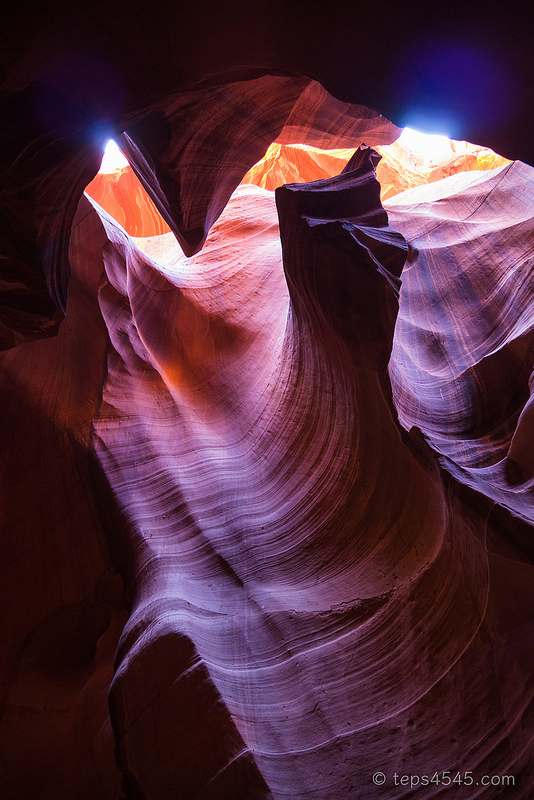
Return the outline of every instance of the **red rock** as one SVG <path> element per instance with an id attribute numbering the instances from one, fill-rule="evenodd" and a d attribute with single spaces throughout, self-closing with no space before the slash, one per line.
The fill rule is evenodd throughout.
<path id="1" fill-rule="evenodd" d="M 358 149 L 341 175 L 276 190 L 238 184 L 273 141 L 327 149 L 392 142 L 399 130 L 377 114 L 344 101 L 366 102 L 400 121 L 412 83 L 402 70 L 403 53 L 419 66 L 431 49 L 416 38 L 437 29 L 418 4 L 379 14 L 375 6 L 319 17 L 313 7 L 307 24 L 289 3 L 280 25 L 250 6 L 238 8 L 239 37 L 224 37 L 237 24 L 234 6 L 138 5 L 135 17 L 112 3 L 104 26 L 98 5 L 81 3 L 36 40 L 48 8 L 6 22 L 7 65 L 25 37 L 34 44 L 9 71 L 2 96 L 2 275 L 4 298 L 2 509 L 1 795 L 11 799 L 106 798 L 314 799 L 431 797 L 450 791 L 443 776 L 450 769 L 456 798 L 532 797 L 532 488 L 530 375 L 532 367 L 532 168 L 518 162 L 482 174 L 454 175 L 380 202 L 372 151 Z M 496 68 L 455 82 L 437 74 L 432 103 L 456 108 L 463 135 L 510 155 L 531 153 L 529 64 L 514 78 L 529 31 L 519 14 L 471 19 L 463 8 L 450 24 L 444 12 L 439 34 L 460 30 L 512 44 L 501 84 L 494 80 L 503 51 L 494 49 Z M 142 252 L 126 231 L 81 193 L 98 168 L 98 145 L 114 126 L 136 174 L 185 250 L 170 233 L 144 239 Z M 484 777 L 506 775 L 513 786 L 489 785 Z M 302 73 L 322 78 L 337 100 Z"/>

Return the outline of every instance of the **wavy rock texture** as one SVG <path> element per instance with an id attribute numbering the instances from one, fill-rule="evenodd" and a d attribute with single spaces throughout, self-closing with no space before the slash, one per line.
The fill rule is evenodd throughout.
<path id="1" fill-rule="evenodd" d="M 32 255 L 72 220 L 68 261 L 44 260 L 45 275 L 58 292 L 72 267 L 66 316 L 55 338 L 27 342 L 3 354 L 5 433 L 6 574 L 17 576 L 7 585 L 3 667 L 2 788 L 8 798 L 249 799 L 410 798 L 414 790 L 392 776 L 472 771 L 477 784 L 454 787 L 461 800 L 497 798 L 503 789 L 482 784 L 483 775 L 514 775 L 511 798 L 532 797 L 532 465 L 529 457 L 531 341 L 530 289 L 532 168 L 517 163 L 484 174 L 458 175 L 398 196 L 382 208 L 373 152 L 360 147 L 337 177 L 269 190 L 238 183 L 272 140 L 346 149 L 355 140 L 390 142 L 399 131 L 377 114 L 337 102 L 308 79 L 266 76 L 173 95 L 131 120 L 121 141 L 131 163 L 186 254 L 171 233 L 143 240 L 143 253 L 124 230 L 88 198 L 52 209 Z M 453 788 L 429 784 L 416 791 L 420 798 L 444 797 Z M 25 333 L 14 311 L 11 344 Z M 385 787 L 372 783 L 377 770 L 387 774 Z M 32 206 L 25 242 L 38 216 Z M 10 231 L 20 233 L 22 214 Z"/>
<path id="2" fill-rule="evenodd" d="M 527 299 L 533 276 L 533 215 L 530 200 L 534 177 L 533 169 L 517 162 L 483 174 L 462 174 L 401 194 L 387 205 L 392 224 L 402 230 L 412 249 L 403 281 L 403 297 L 390 369 L 396 405 L 404 427 L 419 426 L 436 451 L 444 455 L 447 468 L 462 481 L 512 510 L 517 517 L 532 520 L 533 464 L 528 444 L 533 434 L 531 408 L 531 378 L 534 361 L 534 313 Z"/>
<path id="3" fill-rule="evenodd" d="M 478 170 L 485 171 L 511 162 L 487 149 L 461 142 L 464 152 L 455 154 L 451 149 L 451 156 L 442 158 L 438 164 L 431 167 L 424 160 L 397 141 L 389 145 L 377 146 L 377 151 L 382 157 L 377 166 L 377 177 L 381 186 L 380 195 L 382 201 L 410 188 L 432 182 L 459 172 Z M 355 152 L 355 148 L 323 149 L 303 144 L 282 144 L 275 142 L 268 147 L 264 156 L 246 174 L 240 183 L 249 183 L 273 190 L 287 183 L 298 182 L 308 182 L 332 177 L 341 172 Z M 119 168 L 109 173 L 98 173 L 86 188 L 86 192 L 133 237 L 150 237 L 171 231 L 129 166 Z"/>
<path id="4" fill-rule="evenodd" d="M 135 604 L 119 649 L 120 660 L 111 695 L 122 769 L 141 792 L 157 797 L 184 781 L 192 757 L 174 720 L 185 714 L 196 730 L 203 712 L 208 729 L 216 730 L 220 699 L 209 712 L 186 701 L 192 685 L 221 698 L 241 736 L 225 734 L 232 747 L 225 758 L 187 778 L 182 796 L 224 796 L 225 791 L 264 796 L 254 777 L 258 768 L 274 797 L 382 796 L 369 779 L 381 767 L 417 775 L 441 769 L 444 752 L 455 770 L 516 775 L 516 797 L 528 797 L 526 740 L 520 730 L 529 730 L 529 636 L 532 569 L 511 549 L 496 554 L 486 543 L 488 507 L 464 498 L 441 474 L 421 440 L 407 438 L 397 424 L 386 377 L 390 346 L 413 341 L 399 323 L 393 340 L 400 272 L 406 252 L 403 238 L 391 231 L 378 201 L 378 189 L 369 163 L 332 180 L 281 189 L 277 194 L 282 252 L 272 194 L 249 186 L 239 187 L 199 256 L 186 260 L 170 236 L 154 238 L 143 256 L 110 221 L 102 220 L 110 242 L 103 255 L 107 279 L 100 287 L 100 306 L 115 345 L 96 429 L 97 453 L 133 530 Z M 147 737 L 170 768 L 165 772 L 146 745 Z M 409 796 L 404 788 L 388 785 L 388 797 Z M 409 372 L 401 377 L 409 387 L 419 384 Z M 479 790 L 477 797 L 497 796 L 492 788 Z M 473 789 L 465 786 L 458 796 L 473 797 Z M 394 380 L 395 396 L 409 406 Z"/>

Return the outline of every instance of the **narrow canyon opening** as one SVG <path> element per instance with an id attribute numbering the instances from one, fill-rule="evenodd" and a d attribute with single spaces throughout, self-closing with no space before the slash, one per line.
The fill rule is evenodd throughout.
<path id="1" fill-rule="evenodd" d="M 461 141 L 454 141 L 443 135 L 427 134 L 406 127 L 392 145 L 377 145 L 376 149 L 381 157 L 377 167 L 377 178 L 381 187 L 380 198 L 384 201 L 410 188 L 432 182 L 460 172 L 484 171 L 510 164 L 509 160 L 495 153 L 489 148 Z M 131 236 L 143 238 L 170 232 L 169 228 L 157 210 L 114 140 L 108 140 L 99 172 L 86 188 L 87 193 L 106 211 L 124 227 Z M 244 175 L 241 183 L 258 185 L 271 191 L 287 183 L 302 183 L 333 177 L 343 169 L 355 152 L 356 148 L 326 150 L 303 144 L 280 144 L 273 142 L 263 157 Z"/>

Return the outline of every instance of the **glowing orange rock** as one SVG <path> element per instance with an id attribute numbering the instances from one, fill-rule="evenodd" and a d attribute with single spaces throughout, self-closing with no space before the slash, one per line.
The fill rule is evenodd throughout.
<path id="1" fill-rule="evenodd" d="M 289 183 L 302 183 L 327 178 L 339 174 L 354 152 L 354 148 L 346 149 L 324 150 L 310 146 L 293 144 L 282 144 L 275 142 L 268 149 L 264 157 L 244 176 L 242 183 L 254 184 L 273 191 L 279 186 Z"/>
<path id="2" fill-rule="evenodd" d="M 377 168 L 377 177 L 381 185 L 381 199 L 385 200 L 401 192 L 414 187 L 434 182 L 459 172 L 484 171 L 509 164 L 508 160 L 489 149 L 463 142 L 451 142 L 451 155 L 434 162 L 429 162 L 404 146 L 399 140 L 388 146 L 377 146 L 376 150 L 381 154 L 382 158 Z M 455 147 L 461 147 L 462 152 L 455 152 Z"/>
<path id="3" fill-rule="evenodd" d="M 377 178 L 381 186 L 381 201 L 413 187 L 431 183 L 453 174 L 470 171 L 484 171 L 508 164 L 508 160 L 489 149 L 463 142 L 451 142 L 450 156 L 431 161 L 424 158 L 406 147 L 399 140 L 392 144 L 376 147 L 382 158 L 376 169 Z M 356 148 L 325 150 L 310 146 L 275 142 L 268 149 L 264 157 L 248 171 L 241 183 L 255 184 L 273 191 L 281 185 L 292 183 L 303 183 L 332 177 L 340 173 L 354 153 Z"/>
<path id="4" fill-rule="evenodd" d="M 98 173 L 87 187 L 86 192 L 126 230 L 131 236 L 152 236 L 162 234 L 170 231 L 148 195 L 141 185 L 130 166 L 115 170 L 111 173 Z"/>

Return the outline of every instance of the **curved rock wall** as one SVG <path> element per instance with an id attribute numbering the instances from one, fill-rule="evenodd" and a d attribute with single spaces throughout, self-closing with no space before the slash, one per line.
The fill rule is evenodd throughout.
<path id="1" fill-rule="evenodd" d="M 2 356 L 4 560 L 1 705 L 2 791 L 7 798 L 277 798 L 410 798 L 417 785 L 418 798 L 439 798 L 453 789 L 429 777 L 451 771 L 457 798 L 493 800 L 504 790 L 484 777 L 509 775 L 507 795 L 524 800 L 532 796 L 532 466 L 530 453 L 532 344 L 530 311 L 532 168 L 516 163 L 480 175 L 457 176 L 399 195 L 382 208 L 373 150 L 359 148 L 339 176 L 270 191 L 238 182 L 273 140 L 339 148 L 394 140 L 399 130 L 375 113 L 338 102 L 308 79 L 269 75 L 171 93 L 127 121 L 122 142 L 135 171 L 187 254 L 170 233 L 150 238 L 139 249 L 123 229 L 85 196 L 78 205 L 83 179 L 95 171 L 93 146 L 37 136 L 6 169 L 4 347 Z M 63 304 L 70 270 L 68 299 L 62 324 L 49 298 Z"/>

